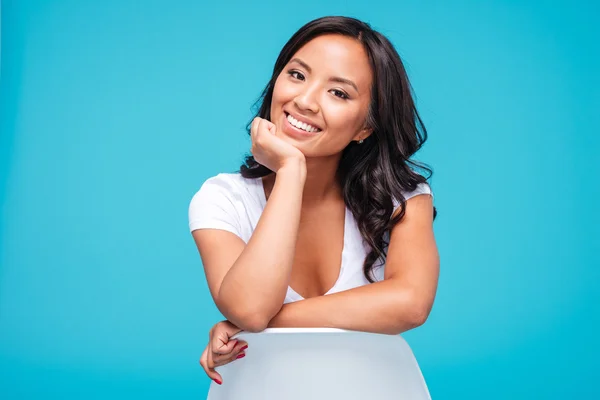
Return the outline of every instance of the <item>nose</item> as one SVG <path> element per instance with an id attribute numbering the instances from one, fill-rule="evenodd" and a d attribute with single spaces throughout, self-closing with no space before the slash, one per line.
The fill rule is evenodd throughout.
<path id="1" fill-rule="evenodd" d="M 309 111 L 313 113 L 319 113 L 319 105 L 317 99 L 317 88 L 307 86 L 302 90 L 298 94 L 294 99 L 294 102 L 298 109 L 305 111 Z"/>

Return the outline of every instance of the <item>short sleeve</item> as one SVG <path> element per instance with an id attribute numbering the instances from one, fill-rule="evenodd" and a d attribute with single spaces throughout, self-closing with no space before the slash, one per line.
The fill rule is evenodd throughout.
<path id="1" fill-rule="evenodd" d="M 237 211 L 235 205 L 235 198 L 236 194 L 233 186 L 220 174 L 205 181 L 197 193 L 193 196 L 189 206 L 189 226 L 190 232 L 199 229 L 219 229 L 231 232 L 241 237 L 241 230 Z"/>
<path id="2" fill-rule="evenodd" d="M 433 198 L 433 193 L 430 187 L 427 183 L 419 183 L 414 191 L 404 193 L 405 200 L 407 200 L 417 195 L 424 194 L 428 194 L 432 196 Z"/>
<path id="3" fill-rule="evenodd" d="M 433 193 L 430 186 L 426 183 L 424 182 L 418 184 L 415 190 L 409 192 L 405 192 L 403 193 L 405 200 L 407 200 L 415 196 L 423 194 L 428 194 L 432 196 L 433 199 Z M 393 199 L 393 204 L 395 210 L 400 204 L 396 199 Z"/>

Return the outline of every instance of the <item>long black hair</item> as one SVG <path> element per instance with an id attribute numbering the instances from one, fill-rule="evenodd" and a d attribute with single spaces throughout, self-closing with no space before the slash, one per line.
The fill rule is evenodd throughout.
<path id="1" fill-rule="evenodd" d="M 352 213 L 362 236 L 371 248 L 364 261 L 363 272 L 368 282 L 375 282 L 369 274 L 378 258 L 384 263 L 389 236 L 385 235 L 404 217 L 406 205 L 402 192 L 415 190 L 418 184 L 425 183 L 434 172 L 426 165 L 410 159 L 423 145 L 427 139 L 427 132 L 414 104 L 411 87 L 403 64 L 395 48 L 387 38 L 371 28 L 369 24 L 353 18 L 337 16 L 316 19 L 301 27 L 284 46 L 276 61 L 271 78 L 257 102 L 260 106 L 257 116 L 269 120 L 272 98 L 275 82 L 285 66 L 300 48 L 314 38 L 327 34 L 337 34 L 354 38 L 363 45 L 368 55 L 373 75 L 371 98 L 366 125 L 374 131 L 361 145 L 353 141 L 344 149 L 338 167 L 337 176 L 343 191 L 344 201 Z M 257 178 L 269 175 L 272 171 L 259 163 L 249 154 L 240 168 L 241 175 L 246 178 Z M 393 219 L 393 198 L 399 202 L 400 211 Z M 427 178 L 413 171 L 411 166 L 423 169 L 428 173 Z M 438 211 L 433 207 L 433 219 Z M 250 123 L 247 131 L 250 135 Z"/>

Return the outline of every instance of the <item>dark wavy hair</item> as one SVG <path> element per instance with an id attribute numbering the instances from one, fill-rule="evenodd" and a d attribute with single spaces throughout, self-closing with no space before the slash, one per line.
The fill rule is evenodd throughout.
<path id="1" fill-rule="evenodd" d="M 370 273 L 378 259 L 384 264 L 389 238 L 385 236 L 405 215 L 406 201 L 402 195 L 403 191 L 414 191 L 419 183 L 426 183 L 433 173 L 426 165 L 409 159 L 427 141 L 427 132 L 414 104 L 411 87 L 403 64 L 395 48 L 387 38 L 371 28 L 369 24 L 353 18 L 337 16 L 329 16 L 314 20 L 301 27 L 284 46 L 276 61 L 271 78 L 255 105 L 261 104 L 256 116 L 269 120 L 271 104 L 275 82 L 285 66 L 299 49 L 311 40 L 321 35 L 336 34 L 354 38 L 362 44 L 368 55 L 373 75 L 373 82 L 367 124 L 374 131 L 361 145 L 353 141 L 343 150 L 336 176 L 342 188 L 345 203 L 352 213 L 362 236 L 371 248 L 364 261 L 363 272 L 369 282 L 375 282 Z M 259 178 L 274 172 L 258 163 L 252 155 L 247 155 L 239 171 L 244 178 Z M 393 198 L 400 202 L 400 211 L 393 219 Z M 429 174 L 426 178 L 412 170 L 411 166 L 423 169 Z M 433 219 L 438 211 L 433 207 Z M 247 127 L 250 135 L 250 122 Z"/>

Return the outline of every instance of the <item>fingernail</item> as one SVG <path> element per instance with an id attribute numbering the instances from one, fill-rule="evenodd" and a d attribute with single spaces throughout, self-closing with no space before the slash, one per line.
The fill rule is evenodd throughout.
<path id="1" fill-rule="evenodd" d="M 242 351 L 248 348 L 248 345 L 246 345 L 239 350 Z"/>
<path id="2" fill-rule="evenodd" d="M 238 359 L 245 357 L 245 353 L 241 353 L 243 354 L 240 354 L 235 358 Z"/>
<path id="3" fill-rule="evenodd" d="M 222 382 L 216 379 L 214 379 L 215 382 L 220 385 L 222 384 Z"/>

